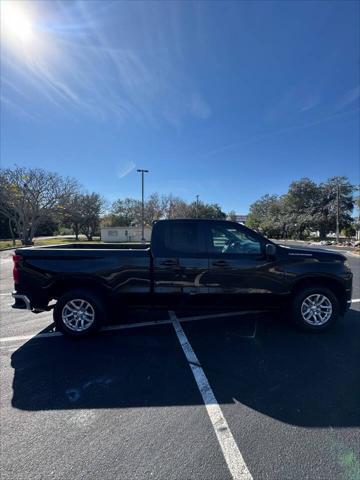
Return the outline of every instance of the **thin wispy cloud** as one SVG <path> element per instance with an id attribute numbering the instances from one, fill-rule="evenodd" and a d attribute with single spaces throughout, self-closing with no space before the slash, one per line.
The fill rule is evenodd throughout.
<path id="1" fill-rule="evenodd" d="M 129 174 L 136 168 L 136 164 L 132 161 L 128 162 L 127 162 L 119 167 L 117 171 L 117 176 L 119 179 L 123 179 L 124 178 Z"/>
<path id="2" fill-rule="evenodd" d="M 1 103 L 7 107 L 15 112 L 19 117 L 24 119 L 27 120 L 35 120 L 35 117 L 22 108 L 21 106 L 13 102 L 8 98 L 4 97 L 0 94 L 0 103 Z"/>
<path id="3" fill-rule="evenodd" d="M 325 123 L 344 116 L 358 114 L 360 113 L 360 109 L 354 109 L 354 110 L 333 114 L 323 117 L 317 120 L 300 125 L 294 125 L 290 126 L 274 131 L 266 132 L 251 136 L 245 139 L 238 142 L 235 142 L 220 146 L 216 148 L 205 153 L 204 157 L 208 157 L 236 148 L 249 144 L 263 141 L 272 137 L 284 134 L 295 131 L 306 129 L 320 124 Z"/>
<path id="4" fill-rule="evenodd" d="M 349 90 L 343 95 L 338 100 L 335 105 L 334 112 L 337 112 L 350 105 L 356 101 L 359 100 L 360 96 L 360 85 L 356 86 L 356 87 Z"/>
<path id="5" fill-rule="evenodd" d="M 184 60 L 181 47 L 182 39 L 178 16 L 172 5 L 165 8 L 170 9 L 171 29 L 161 20 L 162 8 L 159 4 L 145 9 L 150 18 L 144 19 L 144 6 L 108 2 L 105 17 L 103 8 L 93 6 L 92 2 L 83 1 L 74 3 L 62 2 L 47 4 L 45 19 L 34 21 L 34 35 L 37 43 L 18 51 L 4 48 L 2 59 L 5 81 L 2 85 L 3 96 L 7 101 L 7 105 L 20 102 L 19 96 L 14 95 L 14 89 L 31 91 L 29 101 L 23 108 L 37 108 L 30 100 L 33 94 L 46 101 L 51 101 L 53 106 L 65 113 L 70 112 L 77 116 L 90 115 L 99 121 L 114 120 L 120 123 L 130 120 L 155 125 L 161 121 L 179 126 L 189 114 L 200 120 L 206 120 L 211 114 L 211 109 L 199 91 L 195 89 L 190 78 L 184 74 Z M 123 45 L 114 45 L 111 35 L 111 10 L 115 6 L 117 10 L 113 13 L 120 22 L 117 28 L 129 31 L 128 37 L 121 35 Z M 134 37 L 120 14 L 123 9 L 131 8 L 135 30 L 139 21 L 143 26 Z M 32 5 L 29 1 L 29 13 Z"/>
<path id="6" fill-rule="evenodd" d="M 275 124 L 278 122 L 282 122 L 289 119 L 294 120 L 300 114 L 312 110 L 320 105 L 321 101 L 321 92 L 315 87 L 303 84 L 293 86 L 287 90 L 281 95 L 273 99 L 270 105 L 265 108 L 263 117 L 265 122 L 271 124 Z"/>
<path id="7" fill-rule="evenodd" d="M 308 95 L 304 95 L 301 99 L 301 104 L 299 108 L 300 112 L 306 112 L 310 110 L 311 110 L 319 105 L 321 101 L 321 97 L 319 93 L 317 92 L 310 92 Z"/>

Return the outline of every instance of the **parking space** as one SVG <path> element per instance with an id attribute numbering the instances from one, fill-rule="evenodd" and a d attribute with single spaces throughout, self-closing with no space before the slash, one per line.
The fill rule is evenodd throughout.
<path id="1" fill-rule="evenodd" d="M 11 299 L 6 293 L 11 290 L 11 264 L 5 260 L 2 264 L 2 287 L 0 299 L 1 327 L 0 349 L 2 378 L 1 415 L 1 448 L 2 478 L 61 478 L 88 479 L 97 478 L 232 479 L 356 479 L 360 478 L 360 302 L 355 302 L 346 317 L 327 333 L 320 335 L 301 333 L 275 315 L 261 312 L 174 311 L 133 311 L 120 323 L 115 319 L 111 329 L 93 338 L 75 341 L 53 333 L 50 313 L 36 315 L 10 310 Z M 355 274 L 354 292 L 359 285 L 358 260 L 348 257 Z M 180 337 L 176 325 L 179 320 L 184 337 Z"/>
<path id="2" fill-rule="evenodd" d="M 209 467 L 208 451 L 212 450 L 211 467 L 215 478 L 227 478 L 226 465 L 217 445 L 216 437 L 208 424 L 201 398 L 172 329 L 164 325 L 155 328 L 124 331 L 119 335 L 106 335 L 78 342 L 59 337 L 30 340 L 10 353 L 11 363 L 6 369 L 6 390 L 12 394 L 2 401 L 2 432 L 3 474 L 8 478 L 48 478 L 53 471 L 53 478 L 178 478 L 192 478 L 195 470 L 204 478 L 208 476 L 204 469 Z"/>
<path id="3" fill-rule="evenodd" d="M 351 310 L 342 323 L 324 335 L 308 336 L 273 318 L 259 318 L 256 338 L 252 341 L 239 337 L 236 319 L 227 320 L 216 332 L 200 331 L 197 324 L 185 324 L 184 329 L 208 378 L 210 384 L 228 422 L 238 445 L 254 478 L 351 478 L 350 470 L 356 471 L 359 451 L 360 347 L 360 332 L 359 311 Z M 344 458 L 352 458 L 352 466 L 344 464 Z"/>

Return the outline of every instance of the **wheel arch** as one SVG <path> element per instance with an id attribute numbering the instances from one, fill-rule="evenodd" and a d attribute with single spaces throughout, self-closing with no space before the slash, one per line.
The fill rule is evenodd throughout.
<path id="1" fill-rule="evenodd" d="M 345 313 L 347 305 L 346 289 L 339 280 L 330 277 L 320 276 L 306 276 L 298 280 L 293 286 L 291 292 L 292 297 L 305 288 L 311 287 L 315 285 L 320 286 L 327 288 L 333 292 L 336 296 L 339 302 L 340 312 L 342 316 Z"/>
<path id="2" fill-rule="evenodd" d="M 62 295 L 73 290 L 86 290 L 94 293 L 104 301 L 108 299 L 110 295 L 108 289 L 100 282 L 93 279 L 85 278 L 70 278 L 61 278 L 52 286 L 51 290 L 51 294 L 52 298 L 58 299 Z"/>

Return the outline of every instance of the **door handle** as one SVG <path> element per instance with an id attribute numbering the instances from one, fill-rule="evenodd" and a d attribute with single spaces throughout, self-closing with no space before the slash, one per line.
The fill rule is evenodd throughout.
<path id="1" fill-rule="evenodd" d="M 175 260 L 169 259 L 167 260 L 163 260 L 165 261 L 161 262 L 161 265 L 166 266 L 177 266 L 179 265 L 179 261 L 174 259 Z"/>
<path id="2" fill-rule="evenodd" d="M 228 267 L 230 266 L 229 262 L 222 260 L 218 260 L 220 261 L 216 261 L 212 263 L 213 266 L 220 267 Z"/>

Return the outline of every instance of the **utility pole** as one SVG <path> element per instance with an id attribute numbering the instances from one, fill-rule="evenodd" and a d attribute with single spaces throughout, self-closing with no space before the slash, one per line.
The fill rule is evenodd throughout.
<path id="1" fill-rule="evenodd" d="M 196 195 L 196 217 L 199 218 L 199 195 Z"/>
<path id="2" fill-rule="evenodd" d="M 145 243 L 144 230 L 144 173 L 148 173 L 149 171 L 150 170 L 141 169 L 137 169 L 137 173 L 141 173 L 142 181 L 142 242 Z"/>
<path id="3" fill-rule="evenodd" d="M 340 238 L 339 229 L 339 204 L 340 190 L 340 186 L 338 182 L 337 183 L 337 197 L 336 216 L 336 240 L 338 244 L 339 242 L 339 236 Z"/>

